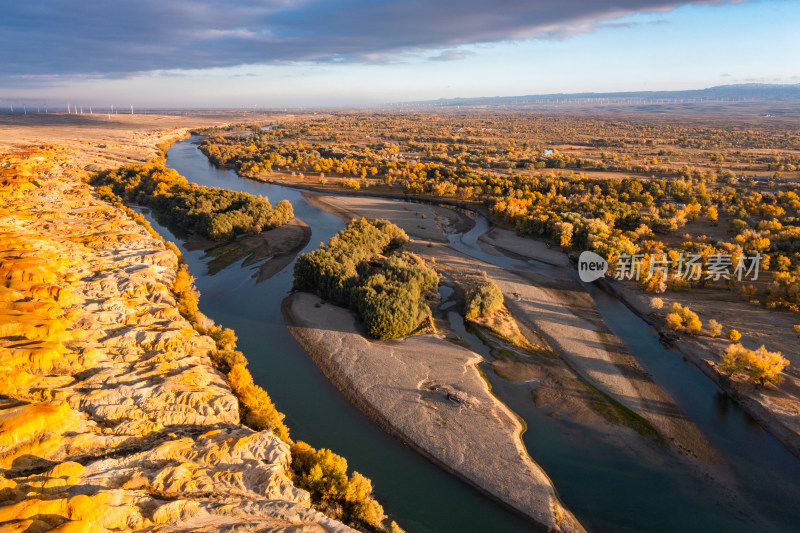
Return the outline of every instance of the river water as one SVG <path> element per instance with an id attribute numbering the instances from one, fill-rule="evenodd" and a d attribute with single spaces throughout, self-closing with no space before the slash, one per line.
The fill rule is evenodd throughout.
<path id="1" fill-rule="evenodd" d="M 800 462 L 721 393 L 699 370 L 663 348 L 650 328 L 617 300 L 593 286 L 587 286 L 607 324 L 722 453 L 735 475 L 735 482 L 747 496 L 744 506 L 758 509 L 763 517 L 755 522 L 743 520 L 716 481 L 692 475 L 665 450 L 655 450 L 645 458 L 606 439 L 601 430 L 550 417 L 531 402 L 530 385 L 511 383 L 498 377 L 487 364 L 482 367 L 497 396 L 519 414 L 529 426 L 522 438 L 531 455 L 551 477 L 564 503 L 588 529 L 598 531 L 726 531 L 797 531 L 796 519 L 800 500 Z M 408 532 L 508 532 L 533 530 L 531 525 L 385 435 L 332 386 L 286 329 L 279 306 L 291 288 L 293 263 L 264 283 L 256 284 L 249 269 L 234 265 L 211 277 L 207 273 L 206 261 L 200 251 L 186 251 L 179 236 L 147 216 L 159 232 L 180 246 L 201 293 L 200 308 L 207 316 L 237 332 L 240 348 L 247 356 L 254 379 L 269 392 L 295 437 L 318 447 L 328 447 L 347 458 L 351 467 L 373 480 L 378 498 Z M 313 250 L 345 226 L 340 219 L 309 204 L 296 189 L 241 179 L 234 172 L 215 169 L 197 148 L 196 137 L 179 142 L 169 150 L 167 164 L 196 184 L 220 187 L 267 196 L 273 204 L 282 199 L 290 200 L 297 216 L 310 226 L 313 237 L 304 251 Z M 477 237 L 489 227 L 485 219 L 478 219 L 475 227 L 464 235 L 451 236 L 450 246 L 476 258 L 506 268 L 526 268 L 555 276 L 574 276 L 571 272 L 544 264 L 493 256 L 476 246 Z M 450 322 L 478 352 L 490 357 L 481 342 L 466 331 L 453 312 Z"/>

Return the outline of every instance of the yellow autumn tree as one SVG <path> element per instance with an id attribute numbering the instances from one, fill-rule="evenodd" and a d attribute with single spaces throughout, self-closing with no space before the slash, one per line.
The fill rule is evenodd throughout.
<path id="1" fill-rule="evenodd" d="M 194 279 L 189 272 L 185 264 L 182 264 L 179 269 L 174 280 L 172 290 L 176 298 L 180 314 L 192 323 L 196 323 L 196 318 L 199 311 L 198 303 L 199 293 L 194 286 Z"/>
<path id="2" fill-rule="evenodd" d="M 690 310 L 689 306 L 683 306 L 676 302 L 670 308 L 670 312 L 666 317 L 667 326 L 676 331 L 684 331 L 689 334 L 694 335 L 698 334 L 702 328 L 702 323 L 697 314 Z"/>
<path id="3" fill-rule="evenodd" d="M 327 449 L 315 449 L 306 443 L 299 441 L 292 444 L 291 450 L 292 460 L 292 468 L 295 473 L 295 482 L 299 487 L 309 491 L 314 501 L 324 509 L 329 516 L 339 519 L 367 525 L 375 529 L 383 529 L 382 523 L 386 516 L 381 505 L 373 498 L 371 481 L 356 471 L 347 477 L 347 460 Z"/>
<path id="4" fill-rule="evenodd" d="M 714 319 L 710 319 L 708 323 L 709 335 L 712 337 L 718 337 L 722 332 L 722 326 L 719 322 Z"/>
<path id="5" fill-rule="evenodd" d="M 749 380 L 762 387 L 768 384 L 775 384 L 781 381 L 780 373 L 790 362 L 784 358 L 780 352 L 770 352 L 763 345 L 756 350 L 750 350 L 738 343 L 730 346 L 722 357 L 721 371 L 729 375 L 746 374 Z"/>

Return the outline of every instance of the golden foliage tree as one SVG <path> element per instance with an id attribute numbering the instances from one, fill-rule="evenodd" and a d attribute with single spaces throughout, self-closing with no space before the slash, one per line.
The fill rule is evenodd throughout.
<path id="1" fill-rule="evenodd" d="M 694 335 L 698 334 L 702 328 L 702 323 L 697 314 L 690 310 L 688 306 L 683 306 L 676 302 L 670 308 L 670 313 L 667 314 L 666 320 L 668 327 L 676 331 L 684 331 L 689 334 Z"/>
<path id="2" fill-rule="evenodd" d="M 780 352 L 769 352 L 763 345 L 756 350 L 750 350 L 738 343 L 730 346 L 722 357 L 721 371 L 729 375 L 746 374 L 749 380 L 762 387 L 768 384 L 775 384 L 781 381 L 780 373 L 790 362 L 784 358 Z"/>

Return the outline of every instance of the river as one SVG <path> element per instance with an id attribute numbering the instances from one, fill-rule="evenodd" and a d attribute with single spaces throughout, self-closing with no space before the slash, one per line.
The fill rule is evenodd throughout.
<path id="1" fill-rule="evenodd" d="M 262 284 L 256 284 L 249 270 L 235 265 L 209 277 L 202 251 L 186 251 L 180 238 L 148 216 L 160 233 L 180 246 L 201 293 L 200 308 L 207 316 L 237 332 L 240 348 L 247 355 L 255 381 L 268 390 L 295 437 L 318 447 L 328 447 L 347 458 L 351 466 L 373 480 L 377 497 L 408 532 L 531 531 L 531 525 L 385 435 L 332 386 L 285 328 L 280 303 L 292 287 L 292 264 Z M 599 531 L 753 531 L 755 523 L 742 521 L 715 481 L 690 475 L 664 450 L 656 451 L 659 461 L 647 460 L 606 440 L 601 430 L 548 417 L 531 402 L 529 388 L 500 379 L 486 364 L 484 370 L 496 395 L 518 413 L 529 426 L 522 438 L 531 455 L 551 477 L 565 504 L 588 529 Z M 614 298 L 593 286 L 587 286 L 609 327 L 724 455 L 747 496 L 747 505 L 760 510 L 766 521 L 757 530 L 796 531 L 796 511 L 800 496 L 800 462 L 721 393 L 697 368 L 685 363 L 678 354 L 665 350 L 649 327 Z M 304 251 L 310 251 L 344 227 L 340 219 L 309 204 L 296 189 L 241 179 L 234 172 L 215 169 L 198 149 L 194 138 L 179 142 L 169 150 L 167 164 L 196 184 L 220 187 L 267 196 L 273 204 L 284 198 L 293 204 L 296 216 L 309 224 L 313 237 Z M 527 268 L 557 276 L 574 276 L 570 271 L 534 262 L 525 262 L 486 254 L 476 244 L 477 237 L 489 227 L 485 219 L 478 219 L 475 227 L 464 235 L 451 236 L 450 246 L 481 260 L 506 268 Z M 480 354 L 486 350 L 455 318 L 452 322 Z"/>

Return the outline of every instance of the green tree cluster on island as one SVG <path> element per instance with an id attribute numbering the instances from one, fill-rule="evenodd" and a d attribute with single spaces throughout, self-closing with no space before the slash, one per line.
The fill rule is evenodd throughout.
<path id="1" fill-rule="evenodd" d="M 227 241 L 242 233 L 257 233 L 283 225 L 293 217 L 293 208 L 285 199 L 273 207 L 266 198 L 245 193 L 191 184 L 174 170 L 157 164 L 141 165 L 127 165 L 118 169 L 98 174 L 92 181 L 101 196 L 108 198 L 115 195 L 125 201 L 147 206 L 157 211 L 171 222 L 215 241 Z"/>
<path id="2" fill-rule="evenodd" d="M 417 256 L 403 250 L 409 239 L 402 229 L 385 220 L 368 221 L 362 218 L 353 222 L 317 250 L 300 256 L 294 268 L 294 285 L 296 289 L 314 293 L 336 304 L 355 310 L 363 322 L 369 336 L 379 339 L 388 339 L 410 335 L 424 327 L 431 319 L 431 309 L 424 303 L 422 294 L 438 286 L 438 275 Z"/>

